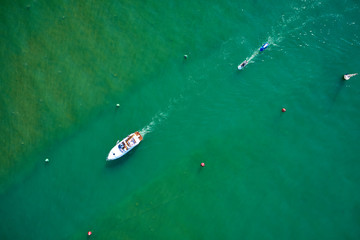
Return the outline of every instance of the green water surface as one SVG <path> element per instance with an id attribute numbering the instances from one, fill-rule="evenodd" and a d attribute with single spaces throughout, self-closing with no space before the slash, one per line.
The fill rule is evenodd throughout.
<path id="1" fill-rule="evenodd" d="M 360 72 L 360 5 L 358 1 L 337 0 L 317 1 L 187 1 L 4 1 L 0 14 L 1 43 L 0 92 L 1 119 L 0 176 L 0 239 L 86 239 L 88 230 L 94 239 L 360 239 L 360 234 L 359 150 L 360 130 L 360 77 L 356 76 L 347 81 L 342 80 L 342 74 Z M 105 158 L 116 141 L 135 131 L 140 131 L 145 138 L 138 147 L 121 159 L 106 164 Z M 246 58 L 250 63 L 240 72 L 236 67 Z M 264 52 L 257 51 L 264 42 L 271 44 Z"/>

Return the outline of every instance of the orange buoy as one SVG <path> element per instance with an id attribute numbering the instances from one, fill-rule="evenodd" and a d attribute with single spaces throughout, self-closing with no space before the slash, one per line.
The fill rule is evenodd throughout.
<path id="1" fill-rule="evenodd" d="M 282 108 L 282 112 L 286 112 L 286 109 L 284 108 Z"/>
<path id="2" fill-rule="evenodd" d="M 204 167 L 205 165 L 205 163 L 201 163 L 201 167 Z"/>
<path id="3" fill-rule="evenodd" d="M 91 236 L 92 234 L 92 232 L 90 230 L 88 233 L 88 236 Z"/>

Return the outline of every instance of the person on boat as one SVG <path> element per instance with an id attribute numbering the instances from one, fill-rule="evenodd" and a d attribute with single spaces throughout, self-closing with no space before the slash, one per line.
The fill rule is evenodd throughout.
<path id="1" fill-rule="evenodd" d="M 348 80 L 352 77 L 357 75 L 359 73 L 356 73 L 352 74 L 347 74 L 343 76 L 344 80 Z"/>
<path id="2" fill-rule="evenodd" d="M 133 140 L 133 136 L 131 136 L 127 139 L 125 140 L 127 141 L 125 141 L 128 146 L 132 145 L 131 144 L 131 140 Z"/>
<path id="3" fill-rule="evenodd" d="M 243 63 L 242 62 L 240 66 L 243 67 L 247 65 L 245 64 L 249 63 L 245 60 Z"/>
<path id="4" fill-rule="evenodd" d="M 123 150 L 127 151 L 128 149 L 126 142 L 121 142 L 121 146 Z"/>
<path id="5" fill-rule="evenodd" d="M 121 142 L 119 146 L 119 148 L 125 150 L 125 146 L 124 143 Z"/>

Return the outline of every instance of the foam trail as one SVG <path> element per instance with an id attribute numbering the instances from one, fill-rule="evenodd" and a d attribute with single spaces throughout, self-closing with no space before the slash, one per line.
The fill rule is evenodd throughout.
<path id="1" fill-rule="evenodd" d="M 152 131 L 154 124 L 155 126 L 155 122 L 153 119 L 149 124 L 139 131 L 140 133 L 143 137 L 148 133 Z"/>
<path id="2" fill-rule="evenodd" d="M 147 134 L 153 131 L 156 125 L 160 123 L 167 118 L 168 114 L 168 113 L 161 112 L 157 114 L 152 118 L 151 122 L 144 127 L 139 131 L 140 133 L 143 137 Z"/>
<path id="3" fill-rule="evenodd" d="M 255 50 L 250 57 L 246 58 L 246 59 L 250 64 L 251 62 L 259 53 L 259 48 Z"/>
<path id="4" fill-rule="evenodd" d="M 249 62 L 260 52 L 257 50 L 255 51 L 254 51 L 252 55 L 249 57 L 247 61 Z"/>
<path id="5" fill-rule="evenodd" d="M 157 113 L 152 119 L 151 122 L 144 127 L 139 131 L 140 133 L 143 137 L 147 134 L 153 131 L 158 124 L 167 119 L 170 112 L 173 108 L 173 106 L 179 103 L 179 99 L 180 101 L 183 97 L 181 94 L 178 98 L 170 99 L 166 110 L 162 112 Z"/>
<path id="6" fill-rule="evenodd" d="M 282 42 L 284 38 L 284 36 L 292 33 L 297 32 L 305 27 L 309 23 L 313 22 L 317 19 L 310 17 L 304 20 L 300 17 L 302 13 L 308 9 L 313 9 L 318 8 L 321 4 L 321 2 L 316 2 L 308 4 L 306 1 L 303 1 L 300 6 L 294 6 L 293 8 L 294 12 L 288 17 L 282 15 L 279 23 L 272 30 L 271 36 L 269 36 L 267 40 L 260 44 L 269 43 L 269 47 L 270 45 L 276 46 Z M 253 53 L 250 57 L 245 59 L 250 63 L 254 63 L 252 61 L 260 52 L 259 51 L 260 45 Z M 302 22 L 293 27 L 288 26 L 298 22 L 300 21 Z M 322 17 L 328 17 L 327 16 L 319 16 Z"/>
<path id="7" fill-rule="evenodd" d="M 259 50 L 262 45 L 263 44 L 267 43 L 270 45 L 268 46 L 275 45 L 276 47 L 276 43 L 274 42 L 281 42 L 283 38 L 279 37 L 275 40 L 273 37 L 269 36 L 267 40 L 265 41 L 255 50 L 254 51 L 250 57 L 246 58 L 246 59 L 250 64 L 251 62 L 260 52 Z"/>

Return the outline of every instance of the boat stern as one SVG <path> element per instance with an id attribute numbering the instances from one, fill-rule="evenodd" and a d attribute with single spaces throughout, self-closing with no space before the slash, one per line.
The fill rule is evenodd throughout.
<path id="1" fill-rule="evenodd" d="M 136 130 L 135 134 L 139 140 L 140 141 L 144 140 L 143 139 L 142 135 L 137 131 Z"/>

